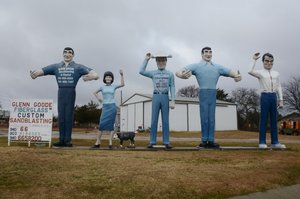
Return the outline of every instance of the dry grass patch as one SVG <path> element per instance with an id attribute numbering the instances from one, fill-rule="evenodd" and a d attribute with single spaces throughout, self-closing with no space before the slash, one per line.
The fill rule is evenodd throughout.
<path id="1" fill-rule="evenodd" d="M 300 156 L 295 144 L 295 150 L 283 151 L 190 151 L 186 152 L 162 151 L 112 151 L 66 150 L 42 148 L 10 147 L 0 146 L 0 190 L 2 198 L 222 198 L 251 192 L 260 191 L 284 185 L 300 183 Z"/>
<path id="2" fill-rule="evenodd" d="M 103 198 L 224 198 L 289 185 L 300 183 L 300 144 L 288 144 L 290 150 L 280 151 L 194 151 L 137 151 L 81 150 L 73 150 L 50 149 L 46 147 L 40 148 L 33 146 L 29 149 L 25 143 L 14 143 L 11 147 L 7 147 L 7 138 L 0 138 L 0 198 Z M 258 139 L 258 133 L 246 132 L 216 132 L 216 138 L 245 139 Z M 191 132 L 187 133 L 171 132 L 171 136 L 186 137 L 199 137 L 199 133 Z M 74 145 L 89 146 L 94 145 L 94 140 L 74 140 Z M 221 145 L 256 146 L 258 143 L 245 143 L 241 142 L 221 143 Z M 173 146 L 196 146 L 199 142 L 172 142 Z M 147 146 L 148 141 L 136 141 L 137 146 Z M 289 139 L 300 139 L 296 136 L 288 136 Z M 107 140 L 104 140 L 103 145 L 107 147 Z M 138 134 L 146 137 L 150 134 Z M 116 139 L 113 144 L 119 144 Z"/>

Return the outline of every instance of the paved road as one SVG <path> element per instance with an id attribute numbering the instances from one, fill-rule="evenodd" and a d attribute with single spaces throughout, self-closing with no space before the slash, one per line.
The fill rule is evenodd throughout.
<path id="1" fill-rule="evenodd" d="M 232 197 L 228 199 L 299 199 L 300 197 L 300 184 L 296 184 L 298 185 L 294 185 L 286 187 L 275 189 L 269 190 L 265 192 L 261 192 L 253 193 L 248 195 L 242 196 Z"/>

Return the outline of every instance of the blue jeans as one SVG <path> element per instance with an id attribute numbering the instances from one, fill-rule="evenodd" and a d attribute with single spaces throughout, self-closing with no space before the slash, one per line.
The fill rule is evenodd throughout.
<path id="1" fill-rule="evenodd" d="M 75 88 L 69 87 L 67 88 L 59 88 L 58 93 L 58 112 L 59 132 L 59 140 L 62 142 L 71 142 L 71 137 L 73 124 L 74 108 L 76 93 Z"/>
<path id="2" fill-rule="evenodd" d="M 156 145 L 157 127 L 158 123 L 159 111 L 161 111 L 162 123 L 162 130 L 163 140 L 163 144 L 169 144 L 169 98 L 168 94 L 153 94 L 152 103 L 152 114 L 151 121 L 150 140 L 150 144 Z"/>
<path id="3" fill-rule="evenodd" d="M 270 115 L 270 120 L 271 140 L 271 144 L 277 144 L 278 142 L 278 136 L 277 117 L 277 97 L 276 93 L 262 93 L 261 95 L 260 102 L 261 110 L 260 121 L 259 140 L 259 144 L 266 144 L 266 133 L 268 118 L 269 113 Z"/>
<path id="4" fill-rule="evenodd" d="M 202 142 L 211 141 L 209 142 L 214 142 L 215 126 L 215 119 L 216 99 L 216 89 L 200 89 L 199 93 L 199 97 L 200 107 L 199 105 L 200 111 L 202 139 Z"/>

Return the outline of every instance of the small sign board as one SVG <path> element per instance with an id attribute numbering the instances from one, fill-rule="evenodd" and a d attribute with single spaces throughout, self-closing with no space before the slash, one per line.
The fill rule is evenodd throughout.
<path id="1" fill-rule="evenodd" d="M 53 108 L 53 100 L 45 99 L 15 99 L 10 101 L 10 114 L 8 136 L 8 146 L 10 146 L 10 142 L 16 142 L 14 141 L 23 142 L 28 142 L 28 146 L 30 146 L 30 143 L 35 142 L 40 143 L 45 142 L 49 142 L 49 148 L 51 145 L 52 132 Z"/>

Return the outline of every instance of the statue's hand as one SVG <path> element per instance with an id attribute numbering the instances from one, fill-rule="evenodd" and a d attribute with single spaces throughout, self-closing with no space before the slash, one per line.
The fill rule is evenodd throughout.
<path id="1" fill-rule="evenodd" d="M 151 53 L 147 53 L 145 57 L 146 60 L 147 58 L 147 60 L 151 59 L 152 56 Z"/>
<path id="2" fill-rule="evenodd" d="M 43 75 L 43 71 L 41 70 L 33 70 L 35 71 L 30 71 L 30 75 L 32 79 L 35 79 L 40 76 Z"/>
<path id="3" fill-rule="evenodd" d="M 169 108 L 174 109 L 175 107 L 175 101 L 172 100 L 169 105 Z"/>
<path id="4" fill-rule="evenodd" d="M 191 77 L 192 76 L 192 72 L 189 70 L 186 70 L 182 71 L 182 78 L 187 79 Z"/>
<path id="5" fill-rule="evenodd" d="M 283 100 L 280 100 L 279 103 L 278 107 L 281 108 L 283 108 Z"/>
<path id="6" fill-rule="evenodd" d="M 82 76 L 82 78 L 84 81 L 97 80 L 99 77 L 97 73 L 93 70 L 92 70 L 87 74 Z"/>
<path id="7" fill-rule="evenodd" d="M 237 71 L 237 73 L 234 78 L 235 82 L 237 82 L 241 81 L 242 77 L 239 71 Z"/>
<path id="8" fill-rule="evenodd" d="M 256 60 L 260 58 L 260 53 L 258 52 L 253 55 L 253 59 Z"/>

